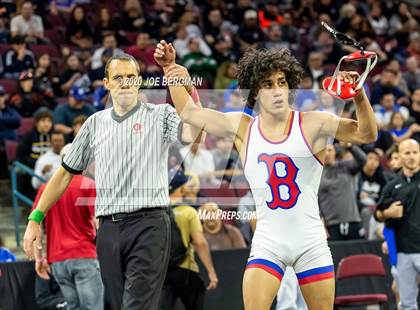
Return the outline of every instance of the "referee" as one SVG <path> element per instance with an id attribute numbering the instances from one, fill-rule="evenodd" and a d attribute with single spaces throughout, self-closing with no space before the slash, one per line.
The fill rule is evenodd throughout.
<path id="1" fill-rule="evenodd" d="M 101 224 L 97 234 L 97 248 L 102 280 L 104 284 L 106 304 L 113 309 L 157 309 L 169 258 L 170 238 L 170 223 L 166 208 L 169 204 L 168 183 L 168 149 L 171 143 L 179 139 L 182 143 L 192 143 L 199 130 L 182 123 L 175 109 L 167 104 L 157 105 L 138 102 L 138 85 L 128 82 L 137 81 L 141 72 L 137 62 L 131 55 L 123 54 L 114 56 L 106 63 L 104 85 L 110 92 L 114 107 L 96 113 L 87 119 L 81 128 L 62 164 L 50 180 L 35 210 L 31 213 L 24 238 L 24 249 L 28 257 L 40 260 L 41 238 L 40 224 L 49 208 L 57 201 L 64 192 L 75 174 L 81 174 L 93 159 L 95 163 L 95 177 L 97 197 L 95 204 L 95 214 Z"/>

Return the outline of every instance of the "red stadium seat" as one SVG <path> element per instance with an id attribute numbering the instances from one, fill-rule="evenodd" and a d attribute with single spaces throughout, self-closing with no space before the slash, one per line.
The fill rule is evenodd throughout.
<path id="1" fill-rule="evenodd" d="M 370 254 L 362 254 L 358 255 L 354 255 L 343 258 L 339 264 L 337 272 L 337 286 L 341 280 L 351 278 L 366 276 L 376 276 L 385 278 L 385 270 L 382 262 L 382 258 L 376 255 Z M 335 301 L 335 305 L 340 307 L 345 306 L 351 307 L 354 306 L 363 306 L 377 304 L 381 305 L 387 302 L 388 298 L 387 294 L 382 294 L 374 293 L 376 294 L 365 293 L 363 294 L 359 294 L 336 296 Z M 386 284 L 383 285 L 386 289 Z"/>
<path id="2" fill-rule="evenodd" d="M 0 85 L 2 85 L 4 87 L 7 94 L 11 95 L 17 92 L 18 90 L 18 81 L 13 79 L 0 79 Z"/>
<path id="3" fill-rule="evenodd" d="M 34 44 L 30 46 L 30 49 L 34 54 L 36 58 L 40 57 L 43 54 L 48 54 L 53 58 L 59 58 L 60 56 L 60 54 L 57 48 L 53 45 L 44 45 Z"/>
<path id="4" fill-rule="evenodd" d="M 46 36 L 51 42 L 51 44 L 60 46 L 61 45 L 65 43 L 66 41 L 65 35 L 61 33 L 55 29 L 48 29 L 44 31 L 45 38 Z"/>
<path id="5" fill-rule="evenodd" d="M 11 50 L 11 45 L 7 44 L 0 44 L 0 55 L 4 55 L 10 48 Z"/>
<path id="6" fill-rule="evenodd" d="M 236 207 L 237 205 L 238 199 L 235 192 L 234 188 L 229 184 L 221 184 L 220 186 L 216 186 L 213 184 L 202 184 L 200 191 L 206 198 L 205 200 L 214 202 L 218 204 L 220 208 L 226 209 L 227 208 Z"/>
<path id="7" fill-rule="evenodd" d="M 19 128 L 16 131 L 18 135 L 18 136 L 22 136 L 26 134 L 27 132 L 31 131 L 34 125 L 34 119 L 31 117 L 25 117 L 21 119 L 21 124 Z"/>
<path id="8" fill-rule="evenodd" d="M 18 146 L 18 142 L 17 141 L 9 140 L 5 140 L 6 153 L 7 159 L 9 163 L 15 160 Z"/>
<path id="9" fill-rule="evenodd" d="M 130 43 L 134 45 L 135 43 L 136 45 L 137 35 L 138 37 L 138 32 L 134 32 L 124 31 L 124 37 L 126 37 L 126 38 Z"/>

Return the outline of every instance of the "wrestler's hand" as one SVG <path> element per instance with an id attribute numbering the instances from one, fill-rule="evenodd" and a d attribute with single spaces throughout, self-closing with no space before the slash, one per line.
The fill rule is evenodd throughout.
<path id="1" fill-rule="evenodd" d="M 42 249 L 41 238 L 41 229 L 40 224 L 30 220 L 28 223 L 24 236 L 23 240 L 23 244 L 24 250 L 26 254 L 29 259 L 33 259 L 35 254 L 34 253 L 34 245 L 38 250 Z"/>
<path id="2" fill-rule="evenodd" d="M 172 43 L 167 44 L 165 40 L 161 40 L 157 45 L 154 54 L 154 58 L 157 63 L 164 69 L 167 68 L 172 65 L 175 64 L 176 55 L 176 51 L 174 47 L 173 48 Z"/>
<path id="3" fill-rule="evenodd" d="M 179 85 L 174 85 L 174 84 L 171 86 L 184 86 L 190 95 L 193 87 L 189 82 L 191 79 L 187 69 L 184 67 L 180 65 L 176 64 L 172 64 L 172 65 L 164 69 L 165 73 L 166 76 L 169 82 L 178 80 L 179 81 Z M 188 82 L 186 83 L 182 83 L 182 81 Z"/>
<path id="4" fill-rule="evenodd" d="M 354 71 L 340 71 L 338 77 L 343 81 L 347 83 L 354 84 L 355 84 L 360 76 L 358 72 Z"/>

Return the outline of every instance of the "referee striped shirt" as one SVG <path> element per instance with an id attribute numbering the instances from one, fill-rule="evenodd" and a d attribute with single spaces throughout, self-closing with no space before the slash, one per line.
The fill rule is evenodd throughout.
<path id="1" fill-rule="evenodd" d="M 95 161 L 95 178 L 97 195 L 95 205 L 95 216 L 104 216 L 113 214 L 134 212 L 146 208 L 169 205 L 168 180 L 168 149 L 171 143 L 177 140 L 181 132 L 180 127 L 182 123 L 175 109 L 167 104 L 156 105 L 147 103 L 138 103 L 132 110 L 122 117 L 117 115 L 113 108 L 98 112 L 89 117 L 80 130 L 74 141 L 70 150 L 65 157 L 62 164 L 65 169 L 74 174 L 79 174 L 83 172 L 91 161 Z"/>

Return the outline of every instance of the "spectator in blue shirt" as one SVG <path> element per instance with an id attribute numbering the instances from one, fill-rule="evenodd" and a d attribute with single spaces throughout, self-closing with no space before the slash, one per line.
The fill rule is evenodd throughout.
<path id="1" fill-rule="evenodd" d="M 73 121 L 76 117 L 80 115 L 84 115 L 88 117 L 96 112 L 94 107 L 85 103 L 85 101 L 87 98 L 87 94 L 88 90 L 77 86 L 73 86 L 70 90 L 67 104 L 58 105 L 54 111 L 54 119 L 55 129 L 65 134 L 69 134 L 73 131 L 72 127 Z"/>

